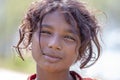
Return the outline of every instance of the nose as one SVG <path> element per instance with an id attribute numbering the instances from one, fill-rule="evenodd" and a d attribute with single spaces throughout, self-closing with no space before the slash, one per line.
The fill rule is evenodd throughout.
<path id="1" fill-rule="evenodd" d="M 53 49 L 56 50 L 61 50 L 62 48 L 61 44 L 62 46 L 60 39 L 59 38 L 55 36 L 56 37 L 51 38 L 48 44 L 48 47 Z"/>

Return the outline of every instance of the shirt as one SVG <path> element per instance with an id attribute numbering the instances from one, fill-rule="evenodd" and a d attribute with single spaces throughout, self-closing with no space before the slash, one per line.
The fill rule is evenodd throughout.
<path id="1" fill-rule="evenodd" d="M 70 73 L 75 79 L 76 80 L 94 80 L 96 79 L 87 78 L 83 78 L 77 73 L 73 71 L 70 71 Z M 29 76 L 27 80 L 35 80 L 36 78 L 36 74 L 32 74 L 34 75 Z"/>

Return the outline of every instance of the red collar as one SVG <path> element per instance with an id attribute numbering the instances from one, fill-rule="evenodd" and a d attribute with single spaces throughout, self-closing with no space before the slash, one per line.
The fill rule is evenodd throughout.
<path id="1" fill-rule="evenodd" d="M 90 78 L 85 78 L 81 79 L 83 78 L 77 73 L 73 71 L 70 71 L 70 73 L 74 78 L 75 76 L 75 80 L 93 80 Z M 36 76 L 36 74 L 31 75 L 30 78 L 29 76 L 27 80 L 35 80 Z"/>
<path id="2" fill-rule="evenodd" d="M 35 80 L 36 76 L 36 74 L 32 74 L 34 75 L 29 76 L 27 80 Z"/>

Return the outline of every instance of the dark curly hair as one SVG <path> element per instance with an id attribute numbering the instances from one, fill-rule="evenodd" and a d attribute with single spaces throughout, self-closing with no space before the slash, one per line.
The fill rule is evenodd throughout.
<path id="1" fill-rule="evenodd" d="M 72 25 L 75 25 L 74 21 L 75 22 L 76 22 L 80 33 L 81 45 L 79 49 L 79 58 L 81 65 L 80 63 L 80 68 L 85 68 L 90 66 L 94 64 L 98 59 L 100 55 L 101 49 L 100 42 L 99 44 L 98 36 L 97 36 L 100 31 L 100 26 L 98 24 L 96 19 L 94 15 L 87 10 L 83 3 L 76 0 L 40 0 L 42 1 L 37 1 L 31 4 L 31 5 L 23 19 L 19 29 L 20 37 L 20 38 L 16 46 L 15 47 L 19 54 L 22 59 L 24 60 L 21 53 L 21 49 L 26 49 L 30 46 L 31 42 L 31 39 L 33 34 L 38 28 L 39 26 L 41 29 L 40 23 L 41 25 L 42 21 L 46 14 L 53 12 L 58 9 L 59 9 L 64 12 L 63 14 L 67 22 Z M 95 54 L 93 47 L 98 51 Z"/>

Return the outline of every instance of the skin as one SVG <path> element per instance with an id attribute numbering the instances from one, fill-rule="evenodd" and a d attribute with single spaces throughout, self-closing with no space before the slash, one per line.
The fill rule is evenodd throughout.
<path id="1" fill-rule="evenodd" d="M 78 50 L 80 46 L 80 40 L 78 36 L 77 29 L 78 28 L 73 27 L 65 21 L 65 19 L 62 13 L 58 10 L 56 11 L 55 11 L 46 15 L 43 20 L 42 25 L 40 40 L 40 45 L 39 42 L 39 32 L 41 31 L 37 30 L 35 31 L 32 38 L 32 55 L 36 63 L 37 69 L 37 80 L 74 80 L 72 76 L 70 75 L 69 70 L 70 66 L 75 63 L 78 57 Z M 41 44 L 41 49 L 40 47 Z"/>

